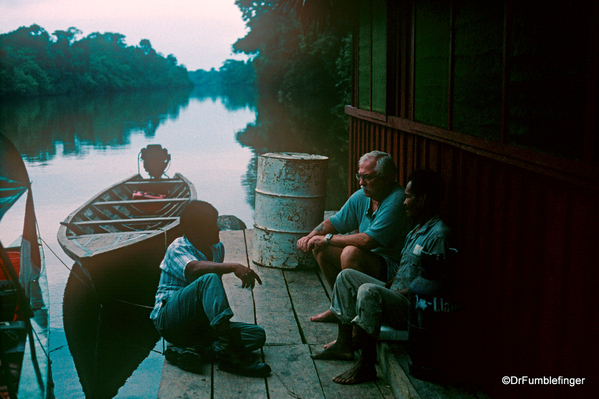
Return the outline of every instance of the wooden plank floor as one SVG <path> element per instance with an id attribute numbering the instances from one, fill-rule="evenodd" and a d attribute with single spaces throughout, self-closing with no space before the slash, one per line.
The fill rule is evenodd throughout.
<path id="1" fill-rule="evenodd" d="M 267 341 L 260 355 L 272 368 L 272 374 L 265 379 L 243 377 L 221 372 L 216 364 L 207 364 L 201 374 L 194 374 L 183 371 L 165 361 L 158 397 L 162 399 L 181 398 L 375 398 L 395 398 L 392 389 L 385 379 L 381 378 L 374 382 L 350 386 L 345 386 L 333 383 L 332 378 L 347 370 L 354 362 L 344 361 L 314 361 L 309 355 L 322 350 L 323 345 L 336 338 L 337 325 L 310 322 L 308 317 L 329 307 L 329 292 L 322 283 L 316 270 L 308 271 L 284 270 L 257 266 L 252 261 L 252 231 L 221 231 L 221 239 L 226 249 L 225 261 L 249 264 L 261 277 L 264 285 L 257 285 L 253 291 L 240 288 L 240 281 L 232 275 L 226 275 L 223 279 L 235 315 L 233 320 L 259 324 L 266 329 Z M 379 369 L 379 376 L 385 374 Z"/>
<path id="2" fill-rule="evenodd" d="M 391 344 L 380 341 L 378 347 L 378 381 L 350 386 L 334 384 L 331 379 L 347 370 L 354 363 L 346 361 L 315 361 L 309 356 L 322 350 L 324 345 L 336 338 L 337 328 L 335 324 L 310 322 L 308 317 L 327 309 L 330 303 L 330 288 L 322 281 L 317 268 L 310 271 L 284 270 L 258 266 L 252 262 L 252 230 L 240 231 L 221 231 L 221 238 L 226 250 L 225 261 L 250 265 L 261 277 L 264 285 L 258 285 L 252 290 L 241 288 L 239 279 L 232 275 L 225 275 L 223 279 L 234 314 L 233 320 L 259 324 L 265 328 L 267 337 L 266 345 L 257 355 L 272 367 L 271 375 L 264 379 L 243 377 L 221 372 L 216 364 L 207 364 L 201 374 L 188 373 L 165 361 L 158 396 L 162 399 L 187 398 L 295 398 L 379 398 L 383 399 L 400 398 L 427 399 L 431 398 L 448 399 L 488 399 L 489 396 L 476 387 L 460 385 L 437 384 L 419 380 L 409 375 L 408 368 L 409 355 L 401 348 L 405 347 L 406 341 Z"/>

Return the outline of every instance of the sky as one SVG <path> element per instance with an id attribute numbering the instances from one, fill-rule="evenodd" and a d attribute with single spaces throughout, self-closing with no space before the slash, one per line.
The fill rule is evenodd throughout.
<path id="1" fill-rule="evenodd" d="M 245 37 L 247 30 L 239 9 L 232 0 L 0 0 L 0 34 L 11 32 L 23 26 L 39 25 L 50 34 L 57 30 L 66 30 L 72 26 L 83 32 L 77 39 L 84 37 L 94 32 L 110 32 L 124 34 L 127 46 L 138 46 L 141 39 L 148 39 L 155 50 L 165 57 L 172 53 L 177 59 L 178 63 L 186 66 L 189 71 L 200 69 L 208 70 L 212 68 L 219 69 L 226 59 L 246 60 L 248 56 L 232 53 L 232 45 L 240 38 Z"/>

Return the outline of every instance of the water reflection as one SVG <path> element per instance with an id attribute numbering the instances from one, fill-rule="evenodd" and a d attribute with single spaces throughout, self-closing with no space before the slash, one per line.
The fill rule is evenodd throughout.
<path id="1" fill-rule="evenodd" d="M 204 88 L 200 86 L 196 86 L 191 93 L 190 96 L 200 100 L 208 98 L 213 101 L 222 100 L 224 105 L 227 110 L 232 111 L 248 108 L 254 110 L 255 110 L 256 98 L 256 91 L 252 88 L 242 88 L 234 91 L 232 90 L 221 91 L 213 88 Z"/>
<path id="2" fill-rule="evenodd" d="M 255 156 L 248 165 L 247 172 L 243 180 L 243 184 L 246 189 L 248 203 L 254 208 L 255 198 L 257 157 L 261 154 L 271 152 L 299 152 L 329 156 L 326 209 L 339 209 L 347 199 L 348 139 L 348 125 L 347 118 L 332 113 L 330 106 L 319 103 L 315 98 L 300 104 L 284 106 L 276 97 L 260 95 L 256 102 L 257 116 L 256 123 L 248 124 L 245 129 L 237 133 L 236 137 L 240 144 L 251 148 Z"/>
<path id="3" fill-rule="evenodd" d="M 59 155 L 74 156 L 85 156 L 91 148 L 100 149 L 115 148 L 130 145 L 132 132 L 142 132 L 147 139 L 154 138 L 159 127 L 167 121 L 176 121 L 181 112 L 186 109 L 191 99 L 221 101 L 228 111 L 247 109 L 256 110 L 256 121 L 237 133 L 236 138 L 241 145 L 250 148 L 254 154 L 242 183 L 246 190 L 248 203 L 253 207 L 257 156 L 267 152 L 302 152 L 329 156 L 328 190 L 327 209 L 340 208 L 347 196 L 347 151 L 348 145 L 347 118 L 332 114 L 330 105 L 319 103 L 317 99 L 310 99 L 301 104 L 284 107 L 276 97 L 265 95 L 257 96 L 253 90 L 238 90 L 227 93 L 221 93 L 196 87 L 192 90 L 150 91 L 127 93 L 109 93 L 92 95 L 43 97 L 0 104 L 0 128 L 15 144 L 27 161 L 44 164 Z"/>
<path id="4" fill-rule="evenodd" d="M 116 301 L 108 302 L 101 304 L 90 279 L 82 269 L 75 264 L 68 279 L 65 289 L 63 307 L 63 321 L 66 338 L 86 398 L 94 399 L 113 398 L 158 342 L 159 336 L 149 317 L 150 309 Z M 140 392 L 141 397 L 145 396 Z"/>
<path id="5" fill-rule="evenodd" d="M 35 189 L 40 230 L 47 243 L 58 248 L 55 237 L 60 221 L 99 191 L 137 172 L 136 157 L 140 149 L 150 144 L 160 143 L 173 155 L 172 172 L 180 172 L 195 183 L 200 198 L 215 204 L 222 214 L 233 214 L 252 226 L 255 196 L 257 156 L 266 152 L 306 152 L 329 157 L 327 209 L 338 209 L 347 199 L 347 119 L 330 114 L 329 107 L 312 100 L 293 107 L 284 107 L 277 99 L 241 91 L 225 95 L 198 90 L 164 91 L 42 98 L 0 104 L 0 128 L 15 144 L 26 160 Z M 157 382 L 160 378 L 162 357 L 151 352 L 157 338 L 148 317 L 149 311 L 131 308 L 123 304 L 101 306 L 87 285 L 76 279 L 50 254 L 47 259 L 51 299 L 52 346 L 63 327 L 76 369 L 87 397 L 127 397 L 125 392 L 146 388 L 148 379 Z M 57 397 L 74 397 L 72 364 L 61 358 L 53 357 L 54 375 L 71 377 L 55 381 Z M 56 346 L 50 356 L 61 352 Z M 60 300 L 64 292 L 64 305 L 62 310 Z M 136 397 L 156 397 L 142 394 Z"/>
<path id="6" fill-rule="evenodd" d="M 110 93 L 89 95 L 42 97 L 11 102 L 3 102 L 0 106 L 0 125 L 5 134 L 13 141 L 25 159 L 30 162 L 47 162 L 56 156 L 56 143 L 62 143 L 62 155 L 81 155 L 85 153 L 84 145 L 91 145 L 98 148 L 123 146 L 129 144 L 131 133 L 141 131 L 148 139 L 154 136 L 158 127 L 166 120 L 176 119 L 181 111 L 187 106 L 190 98 L 190 89 L 169 91 L 144 91 L 128 93 Z"/>

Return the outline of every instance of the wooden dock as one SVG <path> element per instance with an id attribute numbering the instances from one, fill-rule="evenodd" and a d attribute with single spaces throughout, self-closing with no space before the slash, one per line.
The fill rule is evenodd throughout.
<path id="1" fill-rule="evenodd" d="M 272 367 L 272 374 L 266 379 L 242 377 L 219 371 L 217 364 L 206 364 L 202 374 L 188 373 L 165 361 L 158 395 L 159 399 L 190 398 L 354 398 L 418 398 L 483 397 L 477 392 L 456 391 L 453 387 L 427 383 L 413 379 L 405 371 L 408 355 L 396 350 L 395 356 L 386 342 L 379 342 L 378 359 L 378 381 L 349 386 L 332 383 L 332 378 L 347 370 L 354 363 L 347 361 L 314 361 L 310 355 L 322 350 L 323 346 L 336 338 L 337 328 L 336 324 L 311 322 L 308 317 L 328 309 L 330 302 L 330 288 L 321 278 L 317 269 L 308 271 L 286 270 L 258 266 L 252 262 L 252 230 L 239 231 L 221 231 L 221 239 L 226 249 L 225 262 L 236 262 L 251 266 L 262 279 L 264 285 L 258 285 L 252 290 L 241 288 L 240 281 L 233 275 L 225 275 L 223 279 L 234 314 L 233 320 L 259 324 L 265 328 L 267 340 L 262 352 L 264 361 Z"/>

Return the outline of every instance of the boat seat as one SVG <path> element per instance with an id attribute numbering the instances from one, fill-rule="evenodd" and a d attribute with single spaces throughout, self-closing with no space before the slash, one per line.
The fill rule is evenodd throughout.
<path id="1" fill-rule="evenodd" d="M 169 180 L 163 179 L 165 180 L 142 180 L 128 181 L 124 183 L 127 185 L 152 185 L 169 183 L 174 184 L 181 184 L 182 182 L 183 181 L 177 179 Z"/>
<path id="2" fill-rule="evenodd" d="M 142 218 L 120 219 L 93 220 L 87 221 L 69 222 L 71 223 L 60 222 L 64 225 L 68 227 L 72 225 L 78 226 L 89 225 L 100 225 L 123 224 L 133 224 L 150 223 L 167 222 L 171 222 L 175 221 L 179 219 L 179 217 L 161 217 L 157 218 Z"/>
<path id="3" fill-rule="evenodd" d="M 92 204 L 95 206 L 112 206 L 121 205 L 154 204 L 158 204 L 165 203 L 163 204 L 174 203 L 181 203 L 190 201 L 186 198 L 173 198 L 169 199 L 168 198 L 164 199 L 154 199 L 132 200 L 108 201 L 97 201 Z"/>

